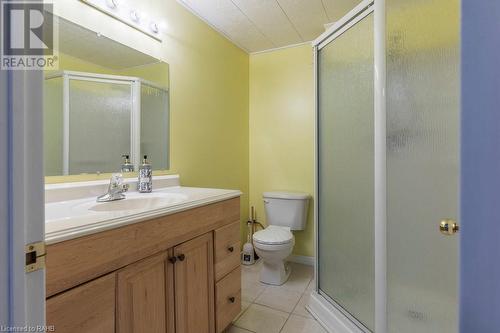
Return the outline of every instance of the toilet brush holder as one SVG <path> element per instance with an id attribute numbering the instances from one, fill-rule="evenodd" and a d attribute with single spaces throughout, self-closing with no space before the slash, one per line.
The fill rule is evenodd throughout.
<path id="1" fill-rule="evenodd" d="M 251 265 L 255 263 L 255 255 L 254 248 L 252 242 L 252 233 L 253 229 L 252 225 L 252 221 L 248 221 L 247 224 L 247 242 L 244 244 L 243 249 L 241 256 L 241 261 L 243 265 Z"/>
<path id="2" fill-rule="evenodd" d="M 255 263 L 254 250 L 253 245 L 250 243 L 245 243 L 243 247 L 243 251 L 241 256 L 241 260 L 243 265 L 251 265 Z"/>

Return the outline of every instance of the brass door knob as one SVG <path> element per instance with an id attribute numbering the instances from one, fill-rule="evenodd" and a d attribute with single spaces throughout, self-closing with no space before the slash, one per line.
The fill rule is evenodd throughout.
<path id="1" fill-rule="evenodd" d="M 455 220 L 451 219 L 444 219 L 442 220 L 441 220 L 439 228 L 441 233 L 448 236 L 453 235 L 459 231 L 459 226 L 457 222 Z"/>

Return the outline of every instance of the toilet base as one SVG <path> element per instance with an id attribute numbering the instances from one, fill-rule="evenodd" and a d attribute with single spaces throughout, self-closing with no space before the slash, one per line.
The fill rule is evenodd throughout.
<path id="1" fill-rule="evenodd" d="M 260 281 L 263 283 L 273 285 L 281 285 L 285 283 L 288 279 L 290 275 L 291 271 L 291 266 L 287 262 L 283 261 L 277 263 L 275 262 L 270 263 L 263 260 L 263 263 L 260 274 Z"/>

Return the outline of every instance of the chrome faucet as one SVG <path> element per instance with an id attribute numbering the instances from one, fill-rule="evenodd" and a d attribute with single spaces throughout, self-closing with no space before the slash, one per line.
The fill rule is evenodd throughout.
<path id="1" fill-rule="evenodd" d="M 98 197 L 96 201 L 99 202 L 108 202 L 112 201 L 125 199 L 125 195 L 124 193 L 128 191 L 129 185 L 123 183 L 123 177 L 121 173 L 116 173 L 111 176 L 110 183 L 108 187 L 108 192 Z"/>

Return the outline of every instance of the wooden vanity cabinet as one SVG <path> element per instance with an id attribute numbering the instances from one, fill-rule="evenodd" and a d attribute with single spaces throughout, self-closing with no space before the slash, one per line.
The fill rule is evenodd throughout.
<path id="1" fill-rule="evenodd" d="M 121 244 L 124 240 L 115 236 L 124 234 L 122 229 L 129 228 L 127 235 L 137 230 L 132 239 L 137 239 L 141 233 L 150 234 L 147 227 L 157 228 L 162 221 L 151 220 L 104 232 L 56 244 L 56 248 L 49 245 L 47 253 L 47 285 L 49 297 L 46 304 L 47 312 L 47 325 L 54 325 L 57 332 L 82 333 L 86 332 L 151 333 L 221 333 L 241 311 L 241 271 L 239 265 L 239 199 L 236 198 L 168 216 L 162 222 L 170 223 L 172 239 L 164 238 L 160 244 L 151 244 L 146 248 L 143 240 L 134 251 L 133 242 L 127 247 Z M 65 250 L 69 252 L 76 251 L 72 246 L 78 246 L 80 250 L 99 248 L 104 241 L 129 253 L 131 258 L 143 257 L 108 273 L 110 266 L 101 264 L 108 261 L 113 268 L 117 260 L 116 255 L 103 254 L 93 262 L 84 252 L 78 257 L 73 257 L 71 274 L 65 279 L 64 272 L 53 271 L 62 264 L 55 262 L 53 258 L 65 258 L 62 253 L 54 252 Z M 214 212 L 218 215 L 209 215 L 204 219 L 214 222 L 192 221 L 184 216 L 202 216 L 200 212 Z M 58 288 L 57 280 L 70 288 L 58 293 L 53 292 Z M 184 224 L 186 235 L 180 233 L 176 221 Z M 120 263 L 129 260 L 120 253 Z M 150 254 L 149 246 L 160 250 Z M 100 272 L 100 277 L 88 279 Z M 183 214 L 178 220 L 172 217 Z M 73 274 L 78 270 L 82 275 Z"/>

